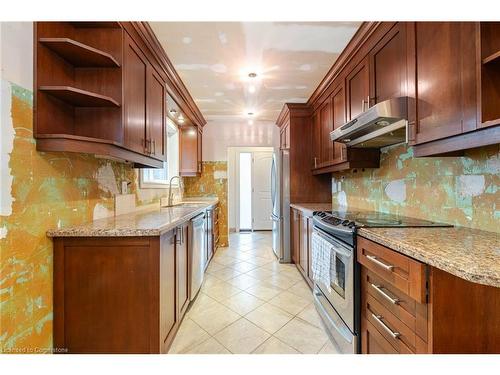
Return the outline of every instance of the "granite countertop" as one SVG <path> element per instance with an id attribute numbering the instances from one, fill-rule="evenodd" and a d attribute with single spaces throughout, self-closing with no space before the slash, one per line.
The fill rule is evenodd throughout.
<path id="1" fill-rule="evenodd" d="M 445 228 L 441 227 L 423 228 L 360 228 L 357 234 L 437 268 L 469 281 L 490 286 L 500 287 L 500 234 L 480 230 L 461 227 L 455 227 Z"/>
<path id="2" fill-rule="evenodd" d="M 210 199 L 204 198 L 191 198 L 183 201 L 190 206 L 157 207 L 153 209 L 138 211 L 131 213 L 95 220 L 91 222 L 77 226 L 55 229 L 47 231 L 47 236 L 52 237 L 119 237 L 142 236 L 158 236 L 174 228 L 180 224 L 189 220 L 218 202 L 217 198 Z"/>
<path id="3" fill-rule="evenodd" d="M 316 211 L 331 211 L 332 209 L 332 203 L 291 203 L 290 206 L 303 212 L 308 216 L 312 216 L 313 212 Z"/>

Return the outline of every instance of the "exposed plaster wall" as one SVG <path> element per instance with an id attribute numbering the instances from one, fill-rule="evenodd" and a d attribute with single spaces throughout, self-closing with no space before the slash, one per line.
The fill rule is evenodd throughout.
<path id="1" fill-rule="evenodd" d="M 500 233 L 500 189 L 500 146 L 496 145 L 488 147 L 467 151 L 464 157 L 445 157 L 415 158 L 411 147 L 397 146 L 386 149 L 382 152 L 380 168 L 362 171 L 334 174 L 332 179 L 333 205 L 346 205 L 350 208 L 360 208 L 400 214 L 407 216 L 432 220 L 462 226 L 477 228 Z"/>
<path id="2" fill-rule="evenodd" d="M 211 162 L 204 161 L 202 164 L 202 172 L 200 176 L 194 177 L 185 177 L 184 180 L 186 197 L 204 196 L 207 197 L 217 197 L 219 200 L 220 213 L 219 220 L 219 242 L 220 246 L 228 246 L 229 242 L 228 221 L 228 190 L 227 167 L 227 162 L 220 161 L 216 162 L 210 161 Z"/>
<path id="3" fill-rule="evenodd" d="M 157 202 L 167 194 L 167 189 L 139 189 L 138 174 L 130 165 L 95 158 L 89 155 L 72 153 L 46 153 L 37 151 L 33 133 L 33 56 L 32 23 L 4 23 L 0 24 L 1 97 L 0 120 L 0 276 L 0 352 L 30 352 L 49 351 L 52 345 L 52 242 L 45 234 L 48 228 L 73 225 L 114 214 L 114 196 L 120 192 L 121 181 L 131 181 L 130 191 L 136 195 L 136 205 L 142 205 Z"/>

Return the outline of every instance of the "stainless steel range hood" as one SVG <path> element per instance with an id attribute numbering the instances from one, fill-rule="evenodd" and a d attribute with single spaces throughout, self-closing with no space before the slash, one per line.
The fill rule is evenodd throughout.
<path id="1" fill-rule="evenodd" d="M 332 141 L 341 142 L 345 144 L 349 147 L 362 148 L 379 148 L 399 143 L 407 142 L 407 97 L 399 97 L 380 102 L 359 115 L 349 122 L 331 132 L 330 137 Z"/>

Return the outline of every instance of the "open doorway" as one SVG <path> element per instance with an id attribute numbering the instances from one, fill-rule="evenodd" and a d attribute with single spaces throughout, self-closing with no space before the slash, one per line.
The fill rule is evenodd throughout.
<path id="1" fill-rule="evenodd" d="M 269 147 L 230 147 L 228 150 L 228 197 L 229 219 L 230 230 L 234 232 L 247 231 L 272 230 L 272 226 L 271 215 L 272 211 L 271 188 L 271 171 L 273 148 Z"/>
<path id="2" fill-rule="evenodd" d="M 242 152 L 239 155 L 239 227 L 240 231 L 247 231 L 253 229 L 252 222 L 252 153 Z"/>

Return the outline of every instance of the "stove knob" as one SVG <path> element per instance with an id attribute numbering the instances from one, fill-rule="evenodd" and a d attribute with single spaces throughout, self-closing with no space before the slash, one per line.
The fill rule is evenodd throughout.
<path id="1" fill-rule="evenodd" d="M 353 221 L 351 221 L 348 225 L 349 228 L 354 228 L 355 226 L 355 222 Z"/>
<path id="2" fill-rule="evenodd" d="M 342 223 L 343 226 L 347 226 L 349 224 L 349 220 L 344 220 Z"/>

